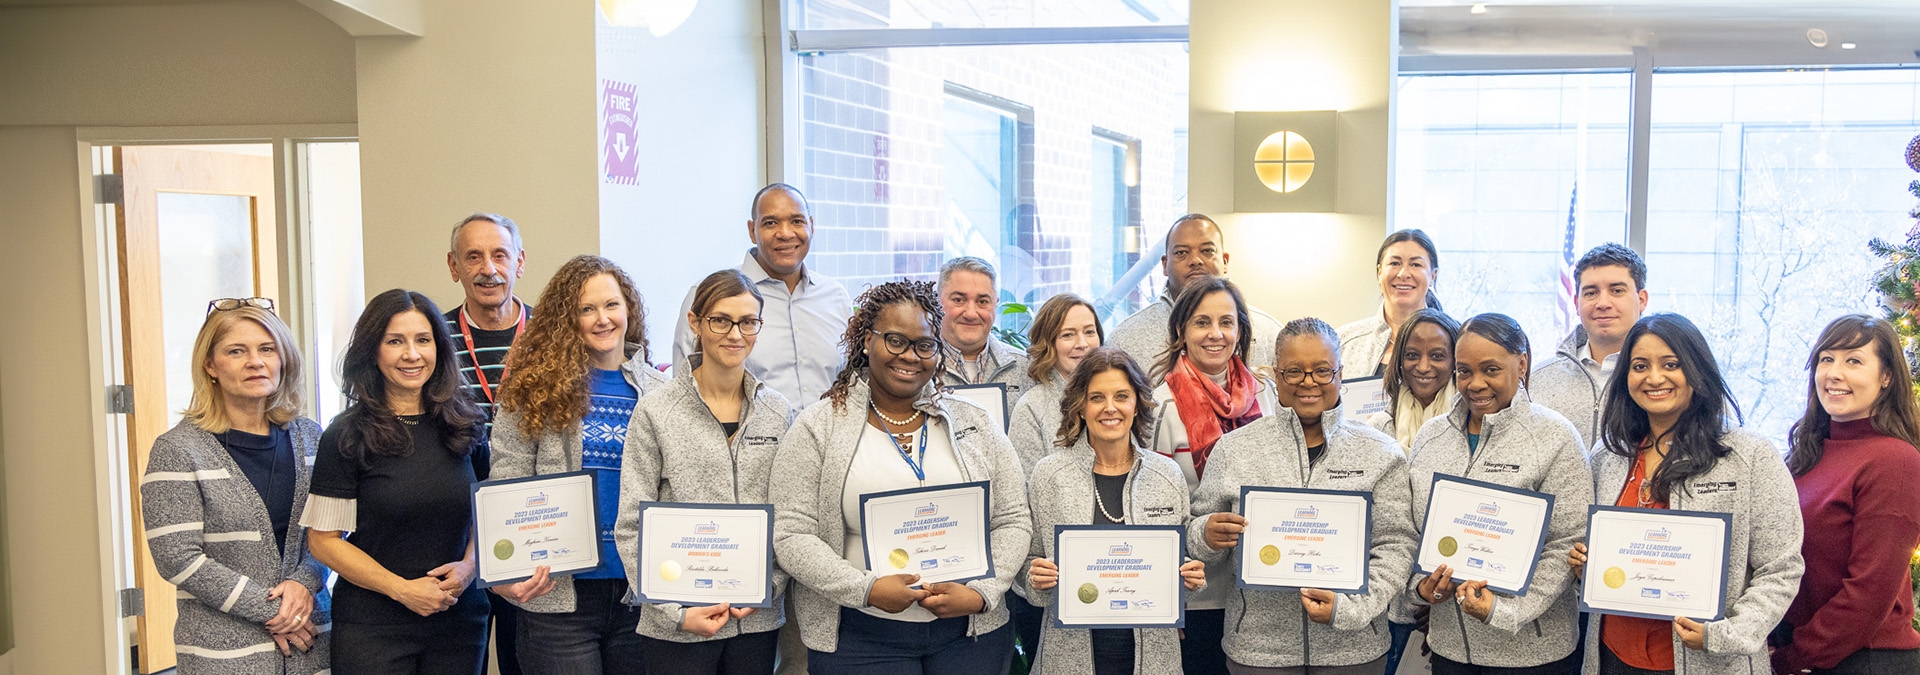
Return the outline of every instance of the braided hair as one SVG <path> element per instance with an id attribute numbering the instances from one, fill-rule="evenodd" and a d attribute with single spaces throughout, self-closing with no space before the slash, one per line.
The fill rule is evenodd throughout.
<path id="1" fill-rule="evenodd" d="M 830 400 L 836 411 L 844 410 L 847 397 L 857 377 L 863 379 L 871 361 L 863 349 L 867 334 L 872 331 L 880 312 L 886 307 L 897 304 L 915 305 L 925 314 L 936 340 L 941 328 L 942 311 L 934 282 L 903 280 L 872 286 L 860 294 L 855 300 L 856 307 L 840 340 L 845 365 L 822 398 Z M 935 382 L 938 382 L 939 365 L 935 364 Z"/>

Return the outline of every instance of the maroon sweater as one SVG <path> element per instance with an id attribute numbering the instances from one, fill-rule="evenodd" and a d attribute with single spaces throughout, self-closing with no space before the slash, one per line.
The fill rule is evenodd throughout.
<path id="1" fill-rule="evenodd" d="M 1806 668 L 1830 668 L 1860 649 L 1920 649 L 1920 634 L 1911 626 L 1914 610 L 1909 564 L 1920 541 L 1920 451 L 1903 441 L 1877 433 L 1867 419 L 1833 423 L 1821 462 L 1796 480 L 1805 532 L 1802 550 L 1806 567 L 1799 591 L 1784 618 L 1795 628 L 1792 645 L 1775 651 L 1772 659 L 1776 672 L 1797 673 Z"/>

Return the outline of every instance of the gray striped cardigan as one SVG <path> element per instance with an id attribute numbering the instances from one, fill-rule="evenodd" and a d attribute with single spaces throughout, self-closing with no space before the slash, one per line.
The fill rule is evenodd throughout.
<path id="1" fill-rule="evenodd" d="M 295 491 L 284 550 L 278 550 L 269 515 L 261 497 L 216 437 L 186 419 L 156 439 L 140 487 L 145 536 L 157 571 L 177 587 L 178 616 L 173 635 L 182 674 L 251 675 L 266 673 L 308 675 L 329 670 L 330 597 L 324 585 L 327 570 L 308 552 L 304 528 L 299 527 L 320 432 L 315 421 L 300 417 L 287 424 L 294 449 L 304 459 L 296 462 Z M 297 581 L 315 595 L 315 611 L 309 620 L 322 631 L 311 650 L 283 657 L 263 624 L 278 614 L 281 601 L 266 596 L 273 587 L 286 580 Z"/>

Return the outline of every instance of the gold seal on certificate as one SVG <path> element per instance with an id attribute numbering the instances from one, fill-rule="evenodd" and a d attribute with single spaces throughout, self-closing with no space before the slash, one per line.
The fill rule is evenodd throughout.
<path id="1" fill-rule="evenodd" d="M 1555 499 L 1552 495 L 1442 474 L 1434 474 L 1422 536 L 1416 560 L 1417 572 L 1430 574 L 1442 564 L 1450 566 L 1454 580 L 1483 580 L 1491 590 L 1518 596 L 1525 596 L 1541 550 Z"/>
<path id="2" fill-rule="evenodd" d="M 994 576 L 989 540 L 990 483 L 983 481 L 860 495 L 860 514 L 868 570 L 883 574 L 919 574 L 921 583 L 960 582 Z"/>
<path id="3" fill-rule="evenodd" d="M 1295 489 L 1246 486 L 1241 489 L 1241 515 L 1248 520 L 1238 547 L 1239 569 L 1237 585 L 1242 588 L 1310 588 L 1355 593 L 1367 592 L 1371 537 L 1371 494 L 1360 492 Z"/>
<path id="4" fill-rule="evenodd" d="M 636 574 L 640 585 L 633 590 L 639 604 L 675 603 L 687 605 L 710 605 L 726 602 L 735 607 L 771 607 L 771 594 L 773 506 L 761 504 L 712 504 L 641 502 L 639 509 L 637 570 L 653 570 L 654 574 Z"/>
<path id="5" fill-rule="evenodd" d="M 1059 581 L 1054 591 L 1079 602 L 1058 602 L 1054 625 L 1059 628 L 1174 628 L 1183 627 L 1184 592 L 1179 570 L 1183 560 L 1185 529 L 1178 526 L 1064 525 L 1055 527 L 1053 559 L 1059 570 Z"/>
<path id="6" fill-rule="evenodd" d="M 477 555 L 477 585 L 484 588 L 528 579 L 538 566 L 547 565 L 554 576 L 593 569 L 601 563 L 593 476 L 585 471 L 515 479 L 478 482 L 471 489 L 476 532 L 481 549 L 492 554 Z"/>
<path id="7" fill-rule="evenodd" d="M 1727 570 L 1726 557 L 1731 540 L 1732 515 L 1721 513 L 1629 508 L 1594 505 L 1589 507 L 1588 556 L 1580 598 L 1581 611 L 1665 620 L 1679 615 L 1708 622 L 1724 618 L 1723 601 Z"/>

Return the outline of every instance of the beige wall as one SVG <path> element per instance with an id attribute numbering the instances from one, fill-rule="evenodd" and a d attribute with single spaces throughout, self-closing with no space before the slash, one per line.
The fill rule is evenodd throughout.
<path id="1" fill-rule="evenodd" d="M 529 2 L 522 0 L 424 0 L 426 36 L 418 38 L 360 38 L 357 71 L 366 290 L 370 296 L 397 286 L 425 292 L 448 309 L 460 300 L 460 289 L 447 272 L 445 261 L 450 227 L 472 211 L 502 212 L 520 223 L 530 265 L 518 293 L 531 302 L 552 272 L 571 255 L 599 251 L 594 3 L 581 2 Z"/>
<path id="2" fill-rule="evenodd" d="M 1230 271 L 1254 304 L 1284 321 L 1309 314 L 1338 325 L 1378 311 L 1379 298 L 1372 260 L 1389 222 L 1391 104 L 1395 76 L 1396 12 L 1393 0 L 1200 0 L 1193 3 L 1190 33 L 1190 203 L 1194 211 L 1210 214 L 1223 226 L 1234 260 Z M 1341 111 L 1338 214 L 1232 213 L 1234 111 L 1332 110 Z"/>
<path id="3" fill-rule="evenodd" d="M 81 157 L 76 134 L 77 126 L 219 125 L 354 122 L 353 39 L 331 23 L 290 1 L 0 9 L 0 139 L 0 233 L 13 255 L 0 268 L 0 282 L 19 290 L 0 329 L 0 419 L 4 419 L 5 512 L 16 648 L 0 658 L 0 673 L 111 673 L 105 616 L 114 602 L 106 587 L 113 562 L 98 530 L 100 493 L 92 431 L 98 419 L 88 361 L 89 328 L 82 265 L 92 252 L 81 241 Z"/>

